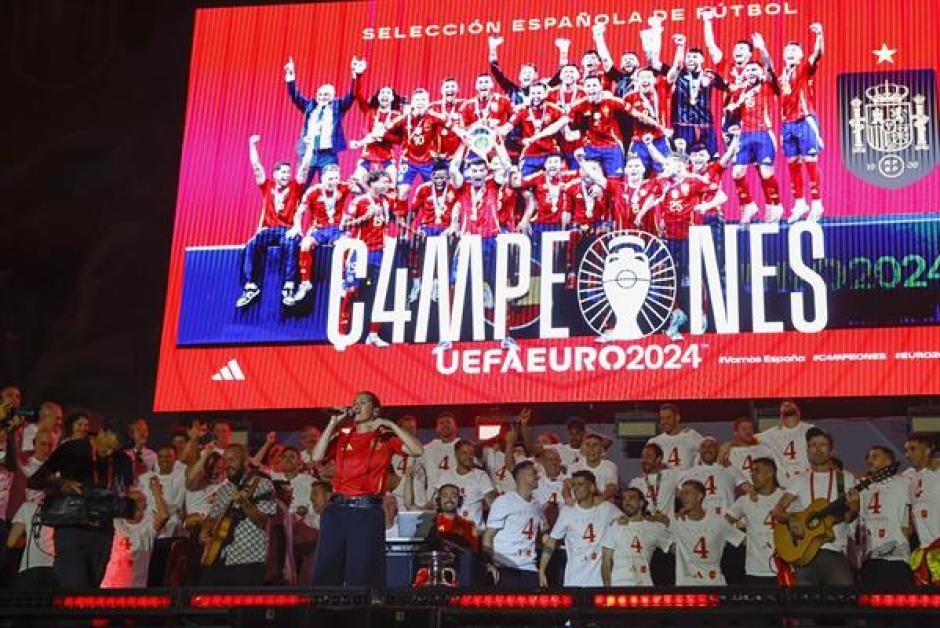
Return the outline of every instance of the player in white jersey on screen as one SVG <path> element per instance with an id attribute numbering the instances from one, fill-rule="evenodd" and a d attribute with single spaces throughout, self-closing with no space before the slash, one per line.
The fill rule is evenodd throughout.
<path id="1" fill-rule="evenodd" d="M 745 539 L 744 533 L 721 516 L 706 512 L 702 506 L 706 492 L 701 483 L 694 480 L 683 482 L 679 490 L 681 509 L 675 517 L 670 518 L 663 515 L 654 515 L 654 519 L 666 523 L 675 540 L 676 556 L 676 586 L 726 586 L 726 581 L 721 569 L 721 560 L 726 545 L 739 546 Z"/>
<path id="2" fill-rule="evenodd" d="M 541 506 L 533 493 L 538 480 L 534 462 L 524 460 L 512 469 L 516 489 L 496 498 L 492 503 L 482 543 L 487 570 L 496 584 L 506 588 L 530 588 L 538 585 L 536 564 L 537 556 L 537 543 L 540 533 L 547 529 Z"/>
<path id="3" fill-rule="evenodd" d="M 773 511 L 785 493 L 777 481 L 777 466 L 771 457 L 756 458 L 751 466 L 749 485 L 751 489 L 749 493 L 738 498 L 729 508 L 726 514 L 728 520 L 745 531 L 747 538 L 746 543 L 745 584 L 759 586 L 777 586 L 777 572 L 773 559 L 774 549 L 773 530 L 774 523 Z"/>
<path id="4" fill-rule="evenodd" d="M 908 562 L 910 556 L 911 516 L 911 480 L 903 475 L 895 475 L 885 480 L 874 484 L 860 492 L 860 503 L 858 523 L 864 554 L 860 576 L 862 587 L 884 590 L 896 587 L 907 588 L 913 585 L 912 574 Z M 869 471 L 873 473 L 894 464 L 896 458 L 893 450 L 881 445 L 873 445 L 868 451 L 866 461 Z"/>
<path id="5" fill-rule="evenodd" d="M 667 403 L 661 405 L 659 411 L 659 425 L 660 433 L 647 442 L 656 444 L 662 449 L 664 456 L 664 463 L 667 467 L 675 469 L 685 469 L 691 467 L 695 462 L 703 436 L 693 428 L 680 428 L 681 418 L 679 408 L 675 404 Z"/>
<path id="6" fill-rule="evenodd" d="M 608 527 L 602 542 L 602 575 L 604 586 L 653 586 L 650 562 L 655 549 L 667 551 L 672 543 L 672 538 L 664 523 L 648 519 L 647 501 L 641 490 L 634 488 L 629 488 L 624 491 L 621 505 L 624 514 Z"/>
<path id="7" fill-rule="evenodd" d="M 597 587 L 604 585 L 601 574 L 602 551 L 601 542 L 608 526 L 623 513 L 608 501 L 594 502 L 597 489 L 594 476 L 590 471 L 581 470 L 573 473 L 570 482 L 575 501 L 575 505 L 563 507 L 544 545 L 539 566 L 539 582 L 542 587 L 548 586 L 548 566 L 557 542 L 564 539 L 567 558 L 564 577 L 564 586 Z"/>

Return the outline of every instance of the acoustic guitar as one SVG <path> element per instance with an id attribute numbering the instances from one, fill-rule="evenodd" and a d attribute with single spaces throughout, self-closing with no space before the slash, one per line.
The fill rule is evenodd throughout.
<path id="1" fill-rule="evenodd" d="M 211 538 L 205 545 L 201 561 L 202 566 L 212 566 L 218 559 L 222 550 L 227 544 L 236 525 L 237 526 L 234 497 L 221 516 L 211 524 Z M 261 475 L 255 475 L 248 484 L 248 495 L 253 496 L 261 479 Z"/>
<path id="2" fill-rule="evenodd" d="M 802 524 L 806 534 L 801 538 L 794 538 L 788 523 L 775 523 L 773 533 L 776 552 L 785 562 L 803 567 L 813 560 L 822 545 L 834 540 L 833 526 L 841 521 L 841 517 L 846 509 L 846 499 L 844 495 L 831 503 L 825 498 L 816 499 L 802 512 L 790 514 L 790 518 Z M 895 475 L 899 467 L 899 463 L 895 463 L 887 467 L 877 470 L 870 476 L 861 480 L 852 488 L 860 492 L 871 485 L 885 480 Z"/>

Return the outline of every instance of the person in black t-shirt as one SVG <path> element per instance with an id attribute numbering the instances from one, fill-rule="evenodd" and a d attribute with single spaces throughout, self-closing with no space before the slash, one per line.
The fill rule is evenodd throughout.
<path id="1" fill-rule="evenodd" d="M 118 439 L 112 431 L 102 430 L 93 436 L 63 443 L 30 478 L 27 485 L 30 489 L 46 491 L 47 495 L 74 494 L 85 494 L 94 489 L 106 490 L 120 497 L 134 484 L 133 468 L 130 458 L 118 453 Z M 53 568 L 60 585 L 65 588 L 90 588 L 99 586 L 109 559 L 114 527 L 108 522 L 99 528 L 89 527 L 56 527 L 54 537 L 56 552 Z"/>

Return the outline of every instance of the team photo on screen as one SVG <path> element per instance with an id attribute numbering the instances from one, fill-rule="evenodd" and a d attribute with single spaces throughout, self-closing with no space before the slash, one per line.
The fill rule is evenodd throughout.
<path id="1" fill-rule="evenodd" d="M 937 226 L 937 131 L 935 17 L 891 22 L 892 2 L 872 0 L 866 6 L 886 27 L 856 34 L 840 27 L 853 2 L 755 2 L 747 5 L 671 0 L 660 2 L 463 3 L 458 6 L 385 2 L 198 9 L 156 405 L 161 410 L 329 406 L 354 389 L 383 388 L 391 405 L 624 399 L 770 397 L 785 394 L 831 396 L 878 393 L 937 393 L 929 372 L 940 356 L 940 230 Z"/>

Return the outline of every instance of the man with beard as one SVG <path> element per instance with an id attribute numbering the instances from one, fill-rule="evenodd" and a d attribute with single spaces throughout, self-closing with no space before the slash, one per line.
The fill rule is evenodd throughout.
<path id="1" fill-rule="evenodd" d="M 493 92 L 493 78 L 487 74 L 481 74 L 476 77 L 475 86 L 476 94 L 473 98 L 464 102 L 460 109 L 463 125 L 466 129 L 470 129 L 475 125 L 482 125 L 491 129 L 495 129 L 505 124 L 513 113 L 512 105 L 507 97 Z"/>
<path id="2" fill-rule="evenodd" d="M 530 86 L 528 101 L 517 108 L 506 124 L 499 129 L 500 134 L 506 136 L 518 129 L 517 139 L 521 144 L 522 151 L 521 160 L 521 173 L 523 177 L 530 176 L 543 168 L 548 157 L 560 151 L 555 134 L 535 141 L 531 139 L 545 127 L 553 124 L 564 115 L 561 108 L 547 101 L 548 89 L 544 83 L 535 83 Z"/>
<path id="3" fill-rule="evenodd" d="M 459 92 L 459 85 L 456 79 L 452 77 L 443 79 L 440 90 L 441 99 L 431 104 L 430 110 L 444 120 L 445 124 L 432 142 L 432 155 L 437 161 L 449 164 L 463 144 L 458 134 L 451 129 L 462 124 L 460 109 L 463 103 L 457 96 Z"/>
<path id="4" fill-rule="evenodd" d="M 340 180 L 340 170 L 338 164 L 324 165 L 319 182 L 306 190 L 294 219 L 294 225 L 287 236 L 293 238 L 303 232 L 303 216 L 309 212 L 311 217 L 311 225 L 305 236 L 301 241 L 298 260 L 300 282 L 296 292 L 283 300 L 284 304 L 290 307 L 303 301 L 312 289 L 312 270 L 315 247 L 333 245 L 343 234 L 340 225 L 348 203 L 353 196 L 354 190 L 350 184 Z"/>
<path id="5" fill-rule="evenodd" d="M 543 587 L 548 586 L 547 569 L 556 545 L 560 541 L 564 540 L 567 559 L 564 578 L 564 587 L 599 587 L 604 584 L 601 574 L 602 552 L 601 542 L 609 526 L 623 514 L 609 501 L 596 502 L 595 496 L 597 489 L 593 473 L 585 469 L 573 472 L 570 483 L 575 502 L 572 506 L 563 507 L 544 545 L 539 565 L 539 584 Z"/>
<path id="6" fill-rule="evenodd" d="M 754 433 L 754 420 L 750 417 L 740 417 L 733 422 L 733 431 L 731 440 L 723 446 L 718 458 L 724 464 L 735 474 L 738 487 L 745 493 L 750 491 L 752 487 L 750 481 L 754 461 L 760 458 L 770 458 L 776 462 L 776 453 L 765 444 L 759 443 Z M 778 477 L 778 483 L 783 484 Z M 775 463 L 775 473 L 777 467 Z"/>
<path id="7" fill-rule="evenodd" d="M 613 221 L 614 230 L 637 229 L 652 234 L 658 234 L 658 228 L 656 222 L 656 213 L 649 208 L 644 212 L 640 212 L 656 181 L 644 179 L 646 168 L 642 159 L 635 155 L 629 155 L 626 160 L 624 178 L 622 182 L 616 181 L 614 186 Z"/>
<path id="8" fill-rule="evenodd" d="M 526 209 L 519 223 L 518 230 L 523 233 L 530 233 L 532 244 L 532 259 L 540 265 L 541 257 L 542 234 L 547 231 L 558 231 L 566 228 L 563 219 L 566 212 L 564 186 L 574 178 L 575 172 L 563 170 L 563 161 L 560 153 L 546 155 L 542 171 L 523 178 L 520 186 L 523 196 L 526 200 Z"/>
<path id="9" fill-rule="evenodd" d="M 282 297 L 285 301 L 293 294 L 297 259 L 297 239 L 299 232 L 292 231 L 294 220 L 302 198 L 312 157 L 313 144 L 308 142 L 296 174 L 292 179 L 290 163 L 283 161 L 274 164 L 271 180 L 267 177 L 258 152 L 259 135 L 252 135 L 249 139 L 249 156 L 256 182 L 262 194 L 262 211 L 257 230 L 244 248 L 241 275 L 243 291 L 236 303 L 236 308 L 244 308 L 256 300 L 261 294 L 260 284 L 263 272 L 262 256 L 266 255 L 269 245 L 278 244 L 282 251 L 281 281 L 283 282 Z"/>
<path id="10" fill-rule="evenodd" d="M 259 585 L 264 582 L 268 543 L 267 527 L 269 518 L 276 513 L 273 482 L 265 476 L 259 477 L 253 491 L 249 491 L 255 475 L 247 465 L 247 452 L 242 444 L 230 444 L 223 454 L 226 471 L 226 480 L 215 494 L 215 499 L 208 513 L 208 520 L 217 520 L 231 508 L 234 514 L 231 540 L 223 549 L 218 561 L 203 574 L 201 584 L 208 586 L 240 586 Z M 211 527 L 204 527 L 200 539 L 204 543 L 211 542 Z"/>
<path id="11" fill-rule="evenodd" d="M 578 176 L 567 183 L 565 187 L 564 213 L 562 217 L 562 227 L 570 227 L 567 248 L 567 271 L 566 288 L 573 290 L 577 288 L 577 279 L 575 271 L 585 248 L 597 237 L 608 231 L 610 227 L 614 201 L 610 189 L 609 180 L 605 177 L 600 163 L 583 158 L 579 163 L 580 167 Z"/>
<path id="12" fill-rule="evenodd" d="M 685 35 L 677 34 L 672 37 L 676 47 L 675 59 L 667 74 L 667 81 L 672 87 L 672 106 L 671 119 L 674 132 L 673 141 L 677 143 L 681 140 L 686 148 L 696 144 L 703 144 L 714 158 L 718 156 L 718 141 L 712 111 L 712 89 L 728 90 L 722 78 L 712 71 L 704 69 L 704 52 L 699 48 L 691 48 L 685 53 L 686 41 Z"/>
<path id="13" fill-rule="evenodd" d="M 421 460 L 421 464 L 426 471 L 427 481 L 427 490 L 431 491 L 439 484 L 438 479 L 440 475 L 453 469 L 456 464 L 455 453 L 455 445 L 458 440 L 456 417 L 453 413 L 445 411 L 438 415 L 435 422 L 435 431 L 437 438 L 425 444 Z"/>
<path id="14" fill-rule="evenodd" d="M 864 556 L 860 572 L 861 585 L 866 588 L 880 590 L 910 588 L 913 584 L 912 573 L 909 564 L 910 553 L 912 489 L 910 479 L 902 475 L 893 475 L 885 480 L 871 485 L 859 494 L 860 505 L 858 523 L 861 534 Z M 882 470 L 895 463 L 895 453 L 883 445 L 874 445 L 868 451 L 866 461 L 870 475 Z"/>
<path id="15" fill-rule="evenodd" d="M 175 449 L 169 445 L 164 445 L 157 450 L 157 470 L 140 476 L 138 484 L 145 496 L 152 512 L 156 509 L 157 501 L 152 489 L 159 485 L 162 499 L 167 511 L 165 524 L 158 530 L 153 546 L 153 552 L 150 558 L 150 567 L 147 582 L 149 586 L 162 586 L 170 550 L 181 525 L 185 493 L 185 467 L 176 465 L 177 458 Z"/>
<path id="16" fill-rule="evenodd" d="M 782 485 L 787 486 L 800 475 L 806 472 L 809 465 L 807 454 L 807 434 L 814 426 L 801 420 L 801 415 L 798 406 L 792 400 L 786 400 L 780 403 L 779 412 L 779 424 L 757 435 L 757 441 L 770 448 L 778 465 Z"/>
<path id="17" fill-rule="evenodd" d="M 760 586 L 776 586 L 778 582 L 773 556 L 774 550 L 773 529 L 774 525 L 773 510 L 785 493 L 777 481 L 777 466 L 771 457 L 759 457 L 754 459 L 749 475 L 748 484 L 752 489 L 746 494 L 741 496 L 731 505 L 726 514 L 728 521 L 740 527 L 746 534 L 745 584 Z"/>
<path id="18" fill-rule="evenodd" d="M 366 126 L 371 134 L 384 137 L 384 131 L 398 114 L 403 100 L 390 85 L 382 86 L 371 98 L 366 99 L 361 90 L 361 81 L 356 81 L 354 96 L 361 111 L 366 117 Z M 394 162 L 395 156 L 394 142 L 383 139 L 364 146 L 353 177 L 359 187 L 364 188 L 366 174 L 373 170 L 380 169 L 388 171 L 393 180 L 397 178 Z"/>
<path id="19" fill-rule="evenodd" d="M 663 451 L 659 445 L 650 441 L 642 450 L 640 462 L 643 475 L 632 479 L 628 487 L 638 489 L 644 495 L 651 513 L 663 512 L 672 516 L 675 509 L 675 495 L 678 482 L 679 471 L 663 464 Z"/>
<path id="20" fill-rule="evenodd" d="M 664 77 L 657 76 L 652 68 L 644 68 L 636 72 L 634 83 L 635 89 L 624 98 L 627 113 L 633 117 L 633 133 L 628 152 L 639 156 L 643 161 L 647 171 L 662 172 L 663 166 L 650 149 L 651 144 L 660 155 L 667 155 L 669 151 L 668 139 L 674 132 L 668 127 L 669 85 Z"/>
<path id="21" fill-rule="evenodd" d="M 751 42 L 745 39 L 735 42 L 730 59 L 726 57 L 717 43 L 714 32 L 714 21 L 717 17 L 715 9 L 711 7 L 707 7 L 702 10 L 701 15 L 703 21 L 704 35 L 707 50 L 718 73 L 730 87 L 744 82 L 745 67 L 752 58 L 754 48 Z"/>
<path id="22" fill-rule="evenodd" d="M 506 76 L 499 65 L 498 56 L 498 48 L 505 42 L 502 36 L 489 36 L 488 45 L 490 71 L 497 83 L 506 93 L 513 106 L 524 105 L 530 96 L 530 87 L 538 83 L 538 70 L 534 63 L 528 62 L 521 65 L 519 69 L 518 83 L 514 82 Z"/>
<path id="23" fill-rule="evenodd" d="M 681 428 L 681 414 L 677 405 L 670 403 L 666 403 L 661 405 L 658 411 L 658 425 L 660 432 L 657 436 L 652 437 L 648 442 L 658 445 L 664 454 L 664 461 L 667 466 L 674 469 L 685 469 L 691 467 L 700 448 L 703 436 L 693 428 Z"/>
<path id="24" fill-rule="evenodd" d="M 496 498 L 492 503 L 483 538 L 482 545 L 487 570 L 496 584 L 504 588 L 532 588 L 538 584 L 539 578 L 536 574 L 537 543 L 541 532 L 547 529 L 541 506 L 532 494 L 538 481 L 535 466 L 531 461 L 522 461 L 512 468 L 516 489 Z"/>
<path id="25" fill-rule="evenodd" d="M 668 551 L 673 541 L 664 523 L 648 519 L 647 502 L 642 491 L 636 488 L 628 488 L 623 493 L 621 505 L 624 514 L 608 527 L 602 542 L 603 551 L 601 572 L 604 586 L 639 587 L 653 586 L 650 563 L 655 550 Z"/>
<path id="26" fill-rule="evenodd" d="M 834 469 L 832 463 L 833 441 L 830 435 L 818 428 L 812 427 L 806 433 L 806 453 L 809 465 L 807 472 L 791 480 L 786 493 L 775 508 L 774 518 L 788 524 L 794 539 L 801 539 L 805 534 L 805 528 L 788 514 L 804 510 L 817 499 L 825 499 L 829 504 L 844 496 L 847 500 L 846 507 L 836 514 L 836 523 L 833 527 L 833 539 L 823 544 L 812 560 L 804 566 L 796 567 L 796 586 L 853 586 L 854 577 L 846 555 L 849 524 L 857 518 L 859 507 L 859 494 L 852 488 L 856 478 L 850 473 Z"/>
<path id="27" fill-rule="evenodd" d="M 565 115 L 569 114 L 573 105 L 586 96 L 583 87 L 579 84 L 580 72 L 577 66 L 572 64 L 568 64 L 561 67 L 558 73 L 559 83 L 548 92 L 548 101 L 557 105 Z M 569 123 L 561 129 L 559 140 L 560 149 L 565 159 L 568 168 L 574 169 L 578 166 L 575 157 L 576 151 L 584 146 L 584 139 L 581 131 L 573 128 Z"/>
<path id="28" fill-rule="evenodd" d="M 619 485 L 619 474 L 616 464 L 610 460 L 603 457 L 611 444 L 611 439 L 592 432 L 585 435 L 582 446 L 583 459 L 572 466 L 570 471 L 573 478 L 577 471 L 586 471 L 590 472 L 598 491 L 599 499 L 604 500 L 611 500 L 616 493 Z"/>
<path id="29" fill-rule="evenodd" d="M 602 24 L 595 24 L 592 28 L 592 34 L 596 49 L 602 63 L 606 76 L 611 83 L 611 91 L 617 97 L 622 98 L 632 90 L 632 84 L 634 76 L 641 64 L 637 52 L 628 51 L 621 54 L 619 67 L 614 65 L 613 57 L 606 43 L 605 37 L 606 25 Z M 623 137 L 629 137 L 632 133 L 626 133 Z"/>
<path id="30" fill-rule="evenodd" d="M 457 486 L 463 499 L 463 504 L 460 511 L 462 517 L 470 519 L 478 528 L 482 529 L 484 524 L 484 505 L 491 506 L 496 496 L 495 486 L 487 473 L 475 465 L 473 444 L 468 441 L 460 440 L 455 443 L 454 450 L 456 459 L 454 468 L 437 476 L 432 495 L 436 495 L 442 485 L 449 484 Z"/>

